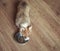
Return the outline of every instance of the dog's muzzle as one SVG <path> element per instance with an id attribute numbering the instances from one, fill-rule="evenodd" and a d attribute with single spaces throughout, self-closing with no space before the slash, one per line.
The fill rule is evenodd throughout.
<path id="1" fill-rule="evenodd" d="M 21 44 L 25 43 L 29 41 L 29 37 L 23 36 L 24 35 L 20 33 L 16 33 L 18 34 L 14 34 L 16 35 L 14 36 L 17 42 L 21 43 Z"/>

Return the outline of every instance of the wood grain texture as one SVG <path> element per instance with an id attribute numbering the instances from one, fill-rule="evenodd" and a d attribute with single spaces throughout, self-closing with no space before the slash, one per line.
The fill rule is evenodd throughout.
<path id="1" fill-rule="evenodd" d="M 17 3 L 16 2 L 18 1 L 14 0 L 4 0 L 2 1 L 0 0 L 0 51 L 60 51 L 60 8 L 59 4 L 60 6 L 60 1 L 58 0 L 26 0 L 26 2 L 30 5 L 31 9 L 30 14 L 31 20 L 33 27 L 32 34 L 31 32 L 30 38 L 31 38 L 29 42 L 25 45 L 22 45 L 16 42 L 13 37 L 14 33 L 18 30 L 17 29 L 14 22 L 16 14 L 16 8 L 17 4 L 16 6 Z M 2 2 L 5 1 L 4 3 Z"/>

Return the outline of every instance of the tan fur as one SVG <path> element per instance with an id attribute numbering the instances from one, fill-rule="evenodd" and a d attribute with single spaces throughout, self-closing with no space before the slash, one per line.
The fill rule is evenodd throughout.
<path id="1" fill-rule="evenodd" d="M 30 18 L 29 15 L 30 8 L 28 4 L 24 1 L 20 1 L 18 8 L 18 10 L 16 18 L 16 26 L 20 29 L 20 33 L 21 32 L 26 36 L 28 35 L 26 34 L 30 34 L 27 32 L 30 32 L 32 27 L 31 24 Z"/>

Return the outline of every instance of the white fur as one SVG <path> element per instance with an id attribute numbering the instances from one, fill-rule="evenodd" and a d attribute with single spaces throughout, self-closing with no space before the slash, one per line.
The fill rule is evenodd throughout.
<path id="1" fill-rule="evenodd" d="M 29 40 L 31 38 L 28 37 L 24 40 Z"/>

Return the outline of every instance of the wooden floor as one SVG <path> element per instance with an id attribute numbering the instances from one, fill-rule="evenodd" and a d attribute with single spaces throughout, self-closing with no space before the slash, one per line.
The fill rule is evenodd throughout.
<path id="1" fill-rule="evenodd" d="M 14 23 L 15 18 L 16 14 L 16 9 L 17 3 L 16 2 L 18 1 L 12 0 L 0 0 L 0 51 L 60 51 L 60 0 L 26 0 L 29 5 L 30 5 L 31 9 L 30 14 L 31 20 L 33 27 L 33 28 L 32 32 L 30 36 L 30 40 L 26 45 L 22 45 L 16 42 L 13 37 L 14 33 L 18 30 L 17 29 Z"/>

